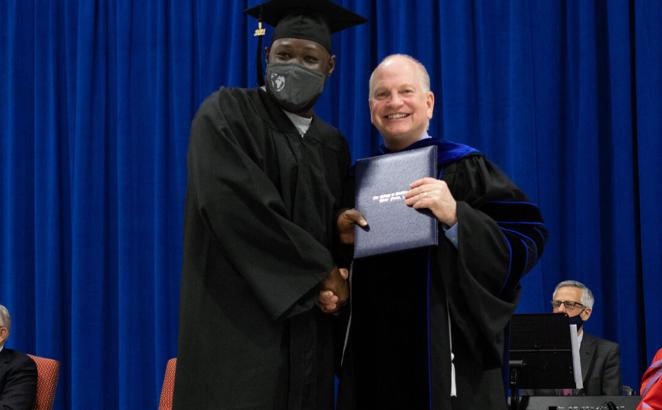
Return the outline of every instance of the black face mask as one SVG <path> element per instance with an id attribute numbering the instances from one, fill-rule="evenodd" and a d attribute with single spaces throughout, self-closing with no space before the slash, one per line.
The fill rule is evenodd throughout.
<path id="1" fill-rule="evenodd" d="M 574 324 L 577 325 L 577 330 L 579 331 L 581 328 L 584 322 L 584 321 L 581 317 L 581 313 L 577 315 L 572 317 L 569 317 L 569 323 L 570 325 Z"/>
<path id="2" fill-rule="evenodd" d="M 296 64 L 268 64 L 266 71 L 266 86 L 268 91 L 277 101 L 280 106 L 287 111 L 295 113 L 300 113 L 308 111 L 315 103 L 317 99 L 322 93 L 324 87 L 326 76 L 318 72 L 306 68 Z"/>

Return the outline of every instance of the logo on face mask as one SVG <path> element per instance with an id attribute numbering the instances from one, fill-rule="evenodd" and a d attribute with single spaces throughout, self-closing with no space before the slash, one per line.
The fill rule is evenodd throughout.
<path id="1" fill-rule="evenodd" d="M 284 89 L 286 81 L 286 77 L 278 73 L 271 73 L 269 80 L 270 80 L 272 86 L 271 88 L 276 92 L 280 92 Z"/>
<path id="2" fill-rule="evenodd" d="M 326 76 L 316 71 L 308 69 L 297 64 L 269 64 L 266 71 L 267 77 L 266 85 L 268 91 L 276 100 L 281 107 L 287 111 L 295 113 L 299 113 L 307 111 L 314 105 L 317 99 L 321 94 L 324 87 Z"/>

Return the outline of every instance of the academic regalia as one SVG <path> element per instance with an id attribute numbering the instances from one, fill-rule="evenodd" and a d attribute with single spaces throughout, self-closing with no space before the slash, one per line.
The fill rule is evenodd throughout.
<path id="1" fill-rule="evenodd" d="M 223 89 L 215 93 L 203 103 L 193 122 L 188 155 L 189 184 L 187 193 L 184 262 L 181 293 L 180 336 L 174 401 L 176 409 L 329 409 L 333 407 L 334 370 L 332 316 L 323 314 L 315 305 L 319 295 L 318 284 L 326 278 L 336 264 L 330 250 L 337 234 L 334 230 L 343 184 L 350 162 L 347 144 L 338 131 L 315 116 L 306 134 L 302 137 L 269 94 L 260 89 Z"/>
<path id="2" fill-rule="evenodd" d="M 467 146 L 430 139 L 420 140 L 406 149 L 411 149 L 434 144 L 438 144 L 440 177 L 446 181 L 457 203 L 458 235 L 459 245 L 457 249 L 445 236 L 443 229 L 439 229 L 439 245 L 354 260 L 352 270 L 351 324 L 344 356 L 338 410 L 382 409 L 436 409 L 497 410 L 506 408 L 502 372 L 505 329 L 515 308 L 520 288 L 519 281 L 540 257 L 547 234 L 538 208 L 496 167 L 477 151 Z M 458 397 L 451 398 L 453 367 Z M 451 342 L 454 360 L 451 366 Z"/>
<path id="3" fill-rule="evenodd" d="M 321 312 L 317 306 L 320 282 L 327 278 L 337 264 L 332 251 L 337 238 L 336 219 L 350 162 L 347 144 L 339 132 L 315 115 L 303 138 L 282 109 L 292 102 L 284 94 L 305 97 L 297 101 L 295 114 L 311 115 L 316 96 L 300 93 L 303 83 L 292 79 L 288 70 L 278 72 L 278 103 L 274 95 L 274 78 L 267 82 L 267 89 L 220 89 L 203 103 L 193 122 L 189 146 L 184 255 L 180 303 L 179 347 L 174 397 L 174 409 L 332 410 L 336 347 L 333 334 L 334 317 Z M 262 21 L 275 27 L 272 41 L 292 38 L 315 42 L 331 53 L 331 33 L 365 22 L 363 18 L 328 1 L 273 0 L 244 11 L 260 20 L 255 35 L 264 36 Z M 257 66 L 261 68 L 261 39 L 258 43 Z M 327 76 L 327 67 L 318 70 L 313 77 Z M 305 71 L 295 60 L 281 66 L 293 66 Z M 265 80 L 258 69 L 259 81 Z"/>

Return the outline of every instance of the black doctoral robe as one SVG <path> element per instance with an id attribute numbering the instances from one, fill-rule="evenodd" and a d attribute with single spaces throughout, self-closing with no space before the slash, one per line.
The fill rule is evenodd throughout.
<path id="1" fill-rule="evenodd" d="M 344 357 L 338 409 L 342 410 L 387 409 L 431 409 L 496 410 L 506 408 L 502 372 L 502 360 L 504 348 L 504 331 L 514 310 L 519 291 L 519 280 L 540 257 L 547 234 L 539 211 L 507 177 L 479 153 L 467 146 L 424 138 L 407 149 L 437 144 L 439 148 L 439 171 L 457 202 L 459 248 L 455 248 L 439 228 L 439 246 L 394 253 L 355 260 L 352 271 L 351 325 Z M 457 391 L 457 397 L 451 398 L 451 342 Z"/>
<path id="2" fill-rule="evenodd" d="M 174 399 L 175 409 L 331 409 L 333 405 L 334 354 L 332 332 L 332 317 L 324 314 L 315 306 L 318 296 L 318 285 L 336 265 L 331 250 L 335 236 L 335 220 L 350 159 L 346 142 L 337 130 L 315 116 L 303 139 L 269 94 L 259 89 L 221 89 L 204 101 L 193 122 L 189 145 L 184 257 L 181 289 L 179 343 Z"/>

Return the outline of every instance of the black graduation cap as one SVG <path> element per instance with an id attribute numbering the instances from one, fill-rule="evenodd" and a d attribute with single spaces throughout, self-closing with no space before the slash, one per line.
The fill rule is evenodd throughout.
<path id="1" fill-rule="evenodd" d="M 271 0 L 245 10 L 244 12 L 258 19 L 259 25 L 255 33 L 258 37 L 258 80 L 262 86 L 261 42 L 264 31 L 261 25 L 262 21 L 274 27 L 275 31 L 272 36 L 272 41 L 282 38 L 296 38 L 314 41 L 326 48 L 331 54 L 331 34 L 367 22 L 365 18 L 328 0 Z"/>

